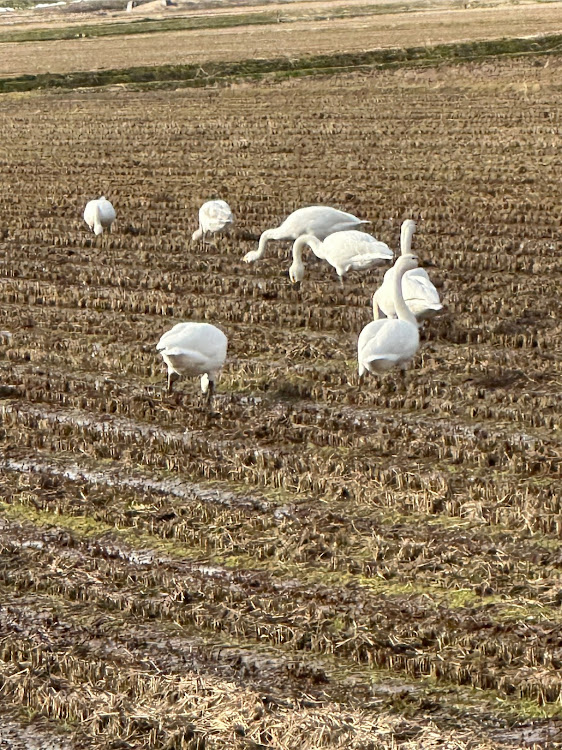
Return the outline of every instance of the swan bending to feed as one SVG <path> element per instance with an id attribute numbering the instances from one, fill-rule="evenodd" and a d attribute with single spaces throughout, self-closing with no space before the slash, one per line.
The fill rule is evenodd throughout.
<path id="1" fill-rule="evenodd" d="M 289 269 L 289 276 L 292 283 L 299 283 L 305 276 L 305 267 L 302 260 L 302 252 L 305 246 L 309 246 L 317 257 L 326 261 L 335 268 L 343 287 L 343 276 L 351 270 L 363 270 L 391 262 L 393 258 L 393 253 L 385 243 L 377 240 L 369 234 L 356 230 L 346 230 L 332 233 L 323 242 L 313 235 L 305 234 L 297 238 L 293 245 L 293 262 Z"/>
<path id="2" fill-rule="evenodd" d="M 402 281 L 402 290 L 405 301 L 419 323 L 434 316 L 443 308 L 437 291 L 424 268 L 416 268 L 406 273 Z M 373 295 L 373 310 L 376 319 L 378 316 L 378 310 L 389 318 L 395 318 L 396 314 L 393 299 L 393 288 L 394 266 L 385 273 L 382 285 Z M 401 255 L 410 253 L 413 235 L 417 226 L 413 220 L 405 220 L 401 227 Z"/>
<path id="3" fill-rule="evenodd" d="M 230 207 L 226 201 L 222 200 L 211 200 L 203 204 L 199 210 L 199 227 L 192 235 L 192 241 L 205 240 L 208 234 L 216 234 L 228 230 L 234 222 L 234 218 Z"/>
<path id="4" fill-rule="evenodd" d="M 89 201 L 86 205 L 83 216 L 90 229 L 97 235 L 102 234 L 104 229 L 110 229 L 111 225 L 116 217 L 116 213 L 112 203 L 103 196 L 98 199 Z"/>
<path id="5" fill-rule="evenodd" d="M 358 361 L 360 378 L 367 371 L 374 374 L 381 374 L 398 365 L 403 370 L 416 353 L 419 347 L 419 330 L 416 318 L 405 302 L 402 292 L 403 277 L 408 270 L 416 268 L 418 260 L 414 254 L 406 254 L 399 257 L 394 266 L 393 284 L 394 306 L 398 319 L 375 319 L 363 328 L 358 339 Z"/>
<path id="6" fill-rule="evenodd" d="M 355 229 L 363 224 L 369 223 L 341 210 L 326 206 L 311 206 L 298 209 L 288 216 L 279 227 L 265 230 L 260 237 L 258 249 L 247 253 L 243 259 L 247 264 L 263 258 L 267 244 L 271 240 L 295 240 L 301 235 L 306 234 L 315 236 L 318 240 L 323 240 L 332 233 L 345 230 Z"/>
<path id="7" fill-rule="evenodd" d="M 176 324 L 172 329 L 163 334 L 156 346 L 168 368 L 168 391 L 172 391 L 174 382 L 182 375 L 191 376 L 201 376 L 201 389 L 203 394 L 207 394 L 207 404 L 211 401 L 214 391 L 215 382 L 226 358 L 228 340 L 224 333 L 213 325 L 202 322 L 185 322 Z"/>

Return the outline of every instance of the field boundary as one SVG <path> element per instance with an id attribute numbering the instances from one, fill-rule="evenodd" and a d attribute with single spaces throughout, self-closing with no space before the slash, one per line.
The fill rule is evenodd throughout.
<path id="1" fill-rule="evenodd" d="M 562 54 L 562 35 L 554 34 L 540 37 L 503 39 L 407 48 L 377 49 L 361 53 L 349 53 L 314 56 L 293 59 L 285 58 L 246 60 L 231 62 L 207 62 L 202 64 L 149 66 L 63 74 L 53 74 L 49 73 L 0 79 L 0 93 L 22 92 L 43 89 L 58 88 L 71 89 L 133 84 L 138 88 L 151 88 L 164 86 L 200 88 L 222 82 L 231 82 L 242 79 L 258 80 L 266 76 L 286 78 L 322 74 L 330 74 L 358 69 L 381 69 L 414 65 L 422 66 L 472 61 L 493 57 Z"/>
<path id="2" fill-rule="evenodd" d="M 204 29 L 233 28 L 243 26 L 268 25 L 312 20 L 316 21 L 389 14 L 393 15 L 408 12 L 422 12 L 428 10 L 434 10 L 434 6 L 426 7 L 410 6 L 406 3 L 393 6 L 381 5 L 341 6 L 325 9 L 309 9 L 299 12 L 289 6 L 284 13 L 277 10 L 262 10 L 216 15 L 200 15 L 166 19 L 157 19 L 145 17 L 127 21 L 78 25 L 50 28 L 43 28 L 0 32 L 0 43 L 15 43 L 69 40 L 80 38 L 90 38 L 187 31 L 196 31 Z M 463 7 L 458 0 L 458 7 Z"/>

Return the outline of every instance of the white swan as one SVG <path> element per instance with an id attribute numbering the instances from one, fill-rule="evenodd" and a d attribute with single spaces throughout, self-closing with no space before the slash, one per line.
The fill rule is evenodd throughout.
<path id="1" fill-rule="evenodd" d="M 116 213 L 112 204 L 103 196 L 98 199 L 89 201 L 86 205 L 83 216 L 90 229 L 97 235 L 102 234 L 104 229 L 110 229 L 111 225 L 116 217 Z"/>
<path id="2" fill-rule="evenodd" d="M 402 283 L 402 292 L 407 305 L 414 314 L 418 322 L 434 317 L 443 307 L 436 289 L 425 270 L 420 267 L 407 272 L 404 276 Z M 396 314 L 393 299 L 393 285 L 394 267 L 386 271 L 381 287 L 373 294 L 373 309 L 376 319 L 379 310 L 389 318 L 395 318 Z M 405 220 L 401 227 L 401 255 L 410 253 L 412 238 L 416 228 L 414 220 Z"/>
<path id="3" fill-rule="evenodd" d="M 199 210 L 199 227 L 192 235 L 192 241 L 205 240 L 208 234 L 216 234 L 228 230 L 234 222 L 234 218 L 230 206 L 223 200 L 211 200 L 203 204 Z"/>
<path id="4" fill-rule="evenodd" d="M 293 283 L 299 283 L 305 276 L 305 267 L 302 260 L 302 252 L 305 246 L 309 246 L 317 257 L 325 260 L 334 267 L 343 286 L 343 276 L 351 270 L 363 270 L 391 262 L 393 258 L 393 253 L 384 242 L 379 241 L 370 235 L 357 230 L 348 230 L 332 233 L 323 241 L 310 234 L 302 235 L 296 239 L 292 247 L 293 262 L 289 269 L 289 277 Z"/>
<path id="5" fill-rule="evenodd" d="M 375 320 L 366 325 L 361 332 L 358 339 L 358 361 L 360 378 L 366 371 L 376 374 L 381 374 L 396 366 L 400 366 L 404 370 L 406 365 L 415 355 L 419 347 L 419 330 L 416 318 L 405 302 L 402 292 L 403 277 L 407 271 L 417 267 L 417 256 L 410 254 L 405 254 L 398 258 L 394 267 L 393 282 L 394 308 L 399 319 L 377 319 L 378 309 L 375 315 Z"/>
<path id="6" fill-rule="evenodd" d="M 310 206 L 296 210 L 285 219 L 279 227 L 264 231 L 260 237 L 258 250 L 248 252 L 243 259 L 246 263 L 250 263 L 260 259 L 264 255 L 267 243 L 271 240 L 296 240 L 300 235 L 307 234 L 312 235 L 322 241 L 333 232 L 354 229 L 363 224 L 369 223 L 368 221 L 359 219 L 353 215 L 331 207 L 323 206 Z"/>
<path id="7" fill-rule="evenodd" d="M 211 401 L 213 395 L 215 382 L 226 358 L 228 340 L 224 333 L 213 325 L 202 322 L 185 322 L 176 324 L 172 329 L 163 334 L 156 346 L 168 368 L 168 391 L 172 391 L 174 381 L 178 379 L 180 375 L 193 376 L 201 376 L 201 391 L 207 394 L 207 404 Z"/>

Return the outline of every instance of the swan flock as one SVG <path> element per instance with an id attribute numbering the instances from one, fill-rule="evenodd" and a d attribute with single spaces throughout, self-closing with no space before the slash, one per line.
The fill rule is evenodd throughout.
<path id="1" fill-rule="evenodd" d="M 420 345 L 419 326 L 439 313 L 443 308 L 437 291 L 426 271 L 418 266 L 418 257 L 411 252 L 412 238 L 416 228 L 415 222 L 409 218 L 401 224 L 400 254 L 393 266 L 386 271 L 382 283 L 372 296 L 373 320 L 361 330 L 357 343 L 358 370 L 360 379 L 367 373 L 380 376 L 396 366 L 403 371 L 416 354 Z M 263 231 L 259 239 L 258 249 L 247 253 L 243 259 L 247 264 L 262 259 L 269 241 L 293 240 L 289 278 L 292 283 L 301 283 L 305 276 L 303 252 L 307 246 L 314 255 L 334 268 L 343 287 L 344 276 L 352 271 L 363 271 L 393 262 L 393 254 L 388 245 L 360 229 L 370 222 L 329 206 L 308 206 L 294 211 L 277 227 Z M 208 405 L 212 401 L 216 383 L 226 360 L 228 344 L 227 336 L 220 328 L 207 322 L 188 321 L 178 323 L 162 335 L 156 346 L 166 365 L 168 391 L 172 392 L 174 383 L 180 376 L 201 377 L 201 389 Z M 205 202 L 199 210 L 198 225 L 191 238 L 194 243 L 230 229 L 234 223 L 233 212 L 226 201 L 217 199 Z M 87 203 L 83 216 L 88 227 L 97 235 L 109 230 L 117 215 L 111 202 L 103 196 Z"/>

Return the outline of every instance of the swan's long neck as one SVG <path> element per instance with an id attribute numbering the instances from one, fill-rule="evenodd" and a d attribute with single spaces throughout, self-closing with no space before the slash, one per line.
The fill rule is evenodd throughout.
<path id="1" fill-rule="evenodd" d="M 298 238 L 297 241 L 302 240 L 304 244 L 308 245 L 312 250 L 315 255 L 320 259 L 325 259 L 325 255 L 323 251 L 323 242 L 315 236 L 311 234 L 305 234 Z"/>
<path id="2" fill-rule="evenodd" d="M 270 229 L 264 231 L 261 235 L 259 241 L 258 250 L 256 251 L 256 255 L 255 259 L 257 260 L 262 258 L 265 252 L 268 241 L 272 239 L 276 239 L 275 235 L 276 229 Z"/>
<path id="3" fill-rule="evenodd" d="M 292 253 L 294 262 L 300 266 L 302 263 L 302 254 L 305 246 L 309 246 L 313 251 L 316 256 L 323 259 L 325 257 L 320 252 L 322 244 L 314 235 L 306 234 L 298 237 L 293 244 Z"/>
<path id="4" fill-rule="evenodd" d="M 416 318 L 407 305 L 404 299 L 402 291 L 402 279 L 407 269 L 394 267 L 393 284 L 394 306 L 398 319 L 411 323 L 417 327 L 417 322 Z"/>
<path id="5" fill-rule="evenodd" d="M 401 241 L 400 245 L 401 251 L 401 255 L 407 254 L 411 252 L 412 238 L 414 233 L 416 229 L 416 224 L 412 219 L 407 221 L 403 222 L 401 229 Z"/>

